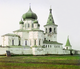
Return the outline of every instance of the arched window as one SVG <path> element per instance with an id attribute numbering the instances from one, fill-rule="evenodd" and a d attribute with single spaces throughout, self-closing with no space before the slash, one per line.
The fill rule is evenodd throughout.
<path id="1" fill-rule="evenodd" d="M 29 23 L 28 25 L 28 29 L 30 27 Z"/>
<path id="2" fill-rule="evenodd" d="M 68 47 L 65 48 L 68 49 Z"/>
<path id="3" fill-rule="evenodd" d="M 26 28 L 26 23 L 25 25 L 25 30 Z"/>
<path id="4" fill-rule="evenodd" d="M 39 46 L 41 41 L 39 38 Z"/>
<path id="5" fill-rule="evenodd" d="M 30 46 L 31 44 L 31 39 L 30 41 Z"/>
<path id="6" fill-rule="evenodd" d="M 49 28 L 49 33 L 52 32 L 52 28 Z"/>
<path id="7" fill-rule="evenodd" d="M 47 49 L 47 44 L 46 47 Z"/>
<path id="8" fill-rule="evenodd" d="M 12 45 L 14 45 L 14 39 L 12 39 Z"/>
<path id="9" fill-rule="evenodd" d="M 56 28 L 54 28 L 54 33 L 56 33 Z"/>
<path id="10" fill-rule="evenodd" d="M 36 40 L 34 40 L 34 45 L 36 45 Z"/>
<path id="11" fill-rule="evenodd" d="M 46 38 L 43 39 L 46 40 Z"/>
<path id="12" fill-rule="evenodd" d="M 46 29 L 46 34 L 47 32 L 47 27 Z"/>
<path id="13" fill-rule="evenodd" d="M 51 45 L 50 46 L 51 48 Z"/>
<path id="14" fill-rule="evenodd" d="M 20 46 L 21 42 L 19 39 L 19 44 Z"/>
<path id="15" fill-rule="evenodd" d="M 32 25 L 32 29 L 34 27 L 33 23 Z"/>
<path id="16" fill-rule="evenodd" d="M 27 40 L 25 40 L 25 45 L 27 45 Z"/>
<path id="17" fill-rule="evenodd" d="M 49 44 L 48 47 L 49 49 Z"/>

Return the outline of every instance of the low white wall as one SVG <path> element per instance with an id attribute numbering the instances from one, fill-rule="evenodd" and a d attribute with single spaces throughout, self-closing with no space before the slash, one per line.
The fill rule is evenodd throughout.
<path id="1" fill-rule="evenodd" d="M 45 48 L 34 48 L 36 47 L 32 48 L 33 55 L 45 55 Z"/>
<path id="2" fill-rule="evenodd" d="M 23 55 L 23 54 L 27 55 L 28 54 L 32 54 L 32 49 L 30 48 L 0 48 L 0 55 L 5 55 L 6 53 L 6 51 L 10 51 L 11 54 L 18 54 Z"/>
<path id="3" fill-rule="evenodd" d="M 23 55 L 23 54 L 28 55 L 28 54 L 39 55 L 52 54 L 70 54 L 70 51 L 68 50 L 57 49 L 49 48 L 31 48 L 33 49 L 29 48 L 0 48 L 0 55 L 5 55 L 6 53 L 6 51 L 10 51 L 11 54 L 15 54 L 16 56 L 16 54 Z M 78 51 L 78 54 L 80 54 L 80 51 Z M 74 54 L 74 51 L 71 52 Z"/>
<path id="4" fill-rule="evenodd" d="M 78 51 L 78 54 L 80 54 L 80 51 Z"/>
<path id="5" fill-rule="evenodd" d="M 0 48 L 0 55 L 5 55 L 6 53 L 7 48 Z"/>
<path id="6" fill-rule="evenodd" d="M 22 55 L 23 54 L 27 55 L 28 54 L 32 54 L 32 49 L 30 48 L 9 48 L 10 53 L 14 54 L 18 54 Z"/>

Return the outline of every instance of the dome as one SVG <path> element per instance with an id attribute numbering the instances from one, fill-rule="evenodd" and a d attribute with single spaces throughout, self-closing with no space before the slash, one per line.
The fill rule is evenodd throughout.
<path id="1" fill-rule="evenodd" d="M 38 22 L 38 20 L 34 20 L 36 21 L 32 22 L 38 24 L 38 25 L 40 28 L 40 24 Z"/>
<path id="2" fill-rule="evenodd" d="M 29 8 L 28 12 L 24 14 L 23 14 L 22 18 L 24 19 L 22 20 L 29 19 L 37 19 L 37 15 L 36 14 L 32 12 L 31 8 Z"/>
<path id="3" fill-rule="evenodd" d="M 24 24 L 24 22 L 22 20 L 18 23 L 20 24 Z"/>
<path id="4" fill-rule="evenodd" d="M 38 23 L 38 21 L 36 20 L 32 23 Z"/>

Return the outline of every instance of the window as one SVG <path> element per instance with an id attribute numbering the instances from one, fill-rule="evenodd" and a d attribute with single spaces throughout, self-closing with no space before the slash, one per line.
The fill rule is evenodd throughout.
<path id="1" fill-rule="evenodd" d="M 60 48 L 60 46 L 53 46 L 56 48 Z"/>
<path id="2" fill-rule="evenodd" d="M 25 25 L 25 30 L 26 28 L 26 23 Z"/>
<path id="3" fill-rule="evenodd" d="M 68 49 L 68 47 L 65 48 Z"/>
<path id="4" fill-rule="evenodd" d="M 56 33 L 56 28 L 54 28 L 54 33 Z"/>
<path id="5" fill-rule="evenodd" d="M 46 29 L 46 34 L 47 32 L 47 27 Z"/>
<path id="6" fill-rule="evenodd" d="M 51 48 L 51 45 L 50 46 Z"/>
<path id="7" fill-rule="evenodd" d="M 41 41 L 39 38 L 39 46 Z"/>
<path id="8" fill-rule="evenodd" d="M 49 41 L 50 43 L 50 40 Z"/>
<path id="9" fill-rule="evenodd" d="M 12 45 L 14 45 L 14 40 L 12 40 Z"/>
<path id="10" fill-rule="evenodd" d="M 19 46 L 20 44 L 20 39 L 19 41 Z"/>
<path id="11" fill-rule="evenodd" d="M 28 25 L 28 29 L 30 27 L 29 23 Z"/>
<path id="12" fill-rule="evenodd" d="M 36 45 L 36 40 L 34 40 L 34 45 Z"/>
<path id="13" fill-rule="evenodd" d="M 47 44 L 46 47 L 47 49 Z"/>
<path id="14" fill-rule="evenodd" d="M 49 28 L 49 33 L 52 32 L 52 28 Z"/>
<path id="15" fill-rule="evenodd" d="M 30 41 L 30 46 L 31 44 L 31 39 Z"/>
<path id="16" fill-rule="evenodd" d="M 48 47 L 49 49 L 49 44 Z"/>
<path id="17" fill-rule="evenodd" d="M 32 29 L 34 27 L 33 23 L 32 25 Z"/>
<path id="18" fill-rule="evenodd" d="M 27 40 L 25 40 L 25 45 L 27 45 Z"/>
<path id="19" fill-rule="evenodd" d="M 46 40 L 46 38 L 43 39 Z"/>

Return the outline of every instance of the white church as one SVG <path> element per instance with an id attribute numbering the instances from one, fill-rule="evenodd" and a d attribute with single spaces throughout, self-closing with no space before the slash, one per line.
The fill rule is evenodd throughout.
<path id="1" fill-rule="evenodd" d="M 58 25 L 55 24 L 52 14 L 52 10 L 50 7 L 49 15 L 46 25 L 44 25 L 45 31 L 41 30 L 40 29 L 40 24 L 37 19 L 37 15 L 31 10 L 31 7 L 29 7 L 29 10 L 27 12 L 22 15 L 22 18 L 20 22 L 19 21 L 20 29 L 13 31 L 13 34 L 7 33 L 9 34 L 2 35 L 2 46 L 0 48 L 0 55 L 5 54 L 6 54 L 6 51 L 10 51 L 10 52 L 13 56 L 14 54 L 23 55 L 28 55 L 30 54 L 35 55 L 39 55 L 54 54 L 70 54 L 69 48 L 70 49 L 72 49 L 72 47 L 69 41 L 69 37 L 67 40 L 67 42 L 65 46 L 65 49 L 63 49 L 62 45 L 64 44 L 57 42 L 57 29 Z"/>

